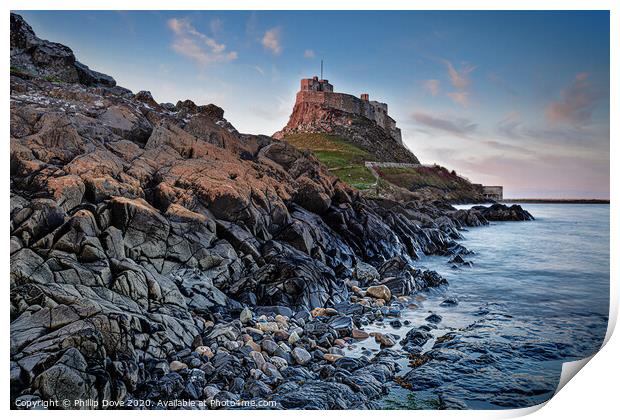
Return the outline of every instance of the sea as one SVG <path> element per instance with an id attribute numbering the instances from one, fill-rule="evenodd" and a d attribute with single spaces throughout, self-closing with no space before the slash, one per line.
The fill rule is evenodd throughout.
<path id="1" fill-rule="evenodd" d="M 413 306 L 402 313 L 400 321 L 409 321 L 409 326 L 393 327 L 387 318 L 381 323 L 370 325 L 364 330 L 396 334 L 402 338 L 410 328 L 430 323 L 424 320 L 433 312 L 442 318 L 431 331 L 434 338 L 424 346 L 424 352 L 431 352 L 438 337 L 449 338 L 427 363 L 412 370 L 406 357 L 399 360 L 400 376 L 407 379 L 407 389 L 395 384 L 381 402 L 382 408 L 405 409 L 453 408 L 488 409 L 517 408 L 536 405 L 550 399 L 557 388 L 563 363 L 591 356 L 601 347 L 606 333 L 609 309 L 610 261 L 609 204 L 522 204 L 537 220 L 526 222 L 493 222 L 488 226 L 472 228 L 462 232 L 464 239 L 459 242 L 473 253 L 464 257 L 472 265 L 455 267 L 443 256 L 426 256 L 416 263 L 418 267 L 437 271 L 448 280 L 449 286 L 418 296 Z M 348 351 L 353 354 L 370 354 L 378 351 L 378 346 L 372 338 L 354 344 Z M 446 298 L 456 298 L 458 305 L 446 306 Z"/>

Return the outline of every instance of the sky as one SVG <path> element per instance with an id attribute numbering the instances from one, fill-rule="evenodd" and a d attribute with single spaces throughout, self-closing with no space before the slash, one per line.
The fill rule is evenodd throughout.
<path id="1" fill-rule="evenodd" d="M 40 37 L 71 46 L 78 59 L 92 68 L 113 76 L 119 84 L 135 92 L 148 89 L 159 103 L 190 99 L 199 104 L 215 103 L 224 109 L 226 118 L 241 132 L 271 135 L 285 125 L 292 110 L 300 79 L 317 75 L 324 59 L 324 77 L 332 82 L 335 91 L 353 94 L 369 93 L 371 99 L 386 102 L 403 135 L 403 141 L 423 163 L 439 163 L 477 183 L 504 186 L 505 198 L 609 198 L 609 14 L 605 11 L 519 12 L 373 11 L 122 11 L 19 11 Z"/>

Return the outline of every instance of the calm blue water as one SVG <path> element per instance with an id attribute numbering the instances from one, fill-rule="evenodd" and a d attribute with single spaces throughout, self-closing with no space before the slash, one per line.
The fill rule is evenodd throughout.
<path id="1" fill-rule="evenodd" d="M 473 267 L 454 269 L 445 257 L 425 257 L 419 264 L 443 275 L 451 283 L 447 289 L 434 292 L 418 303 L 420 307 L 406 312 L 403 316 L 412 321 L 412 327 L 425 324 L 424 318 L 432 311 L 444 318 L 432 333 L 436 338 L 451 332 L 451 339 L 433 350 L 434 341 L 424 347 L 438 358 L 410 372 L 405 358 L 401 372 L 413 386 L 413 393 L 398 387 L 385 399 L 386 406 L 404 408 L 408 406 L 431 407 L 441 399 L 450 406 L 474 408 L 505 408 L 531 406 L 549 399 L 555 391 L 563 362 L 582 358 L 593 354 L 601 345 L 606 332 L 609 300 L 609 205 L 523 204 L 537 220 L 530 222 L 497 222 L 485 227 L 472 228 L 463 233 L 465 239 L 461 243 L 475 253 L 464 258 L 473 262 Z M 444 307 L 439 304 L 448 296 L 457 296 L 459 303 L 456 307 Z M 376 330 L 404 335 L 410 327 L 396 329 L 380 325 Z M 373 348 L 367 339 L 365 348 Z"/>

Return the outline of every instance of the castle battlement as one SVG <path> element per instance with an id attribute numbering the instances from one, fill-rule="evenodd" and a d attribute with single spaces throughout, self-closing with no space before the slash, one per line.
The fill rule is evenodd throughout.
<path id="1" fill-rule="evenodd" d="M 395 140 L 402 144 L 402 138 L 400 129 L 396 125 L 395 120 L 388 115 L 388 104 L 376 101 L 369 101 L 369 93 L 362 93 L 359 98 L 350 94 L 334 92 L 333 87 L 328 80 L 320 79 L 316 76 L 315 77 L 301 80 L 300 90 L 297 94 L 296 101 L 296 105 L 304 103 L 323 106 L 336 109 L 345 112 L 361 116 L 373 121 L 382 128 Z"/>

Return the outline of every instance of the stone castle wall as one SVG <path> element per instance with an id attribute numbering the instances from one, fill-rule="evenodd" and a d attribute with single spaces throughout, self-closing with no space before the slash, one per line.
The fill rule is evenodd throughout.
<path id="1" fill-rule="evenodd" d="M 330 90 L 326 91 L 316 90 L 309 90 L 307 84 L 304 86 L 304 80 L 312 81 L 312 79 L 304 79 L 302 82 L 302 88 L 297 94 L 296 103 L 305 103 L 319 105 L 362 116 L 374 121 L 381 127 L 390 134 L 390 136 L 402 144 L 401 130 L 396 127 L 396 122 L 388 115 L 387 108 L 387 104 L 375 101 L 363 100 L 352 95 L 343 93 L 337 93 Z M 329 85 L 330 89 L 333 86 Z"/>

